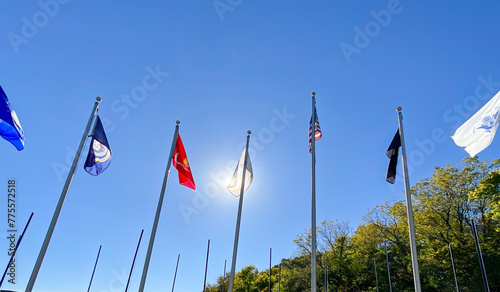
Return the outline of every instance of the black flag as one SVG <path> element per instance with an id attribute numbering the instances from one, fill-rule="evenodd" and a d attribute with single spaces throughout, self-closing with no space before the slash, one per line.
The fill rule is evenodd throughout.
<path id="1" fill-rule="evenodd" d="M 387 156 L 390 160 L 387 172 L 386 181 L 392 184 L 396 183 L 395 182 L 397 163 L 399 148 L 401 145 L 401 141 L 399 131 L 399 129 L 398 129 L 386 153 Z"/>

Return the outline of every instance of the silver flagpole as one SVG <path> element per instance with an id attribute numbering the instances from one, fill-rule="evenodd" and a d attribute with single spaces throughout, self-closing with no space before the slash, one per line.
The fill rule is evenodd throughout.
<path id="1" fill-rule="evenodd" d="M 251 131 L 248 131 L 247 139 L 246 143 L 244 163 L 242 174 L 242 178 L 240 190 L 240 194 L 238 211 L 236 228 L 235 235 L 232 260 L 230 276 L 229 289 L 228 287 L 229 292 L 233 292 L 234 279 L 235 275 L 236 261 L 238 245 L 240 226 L 242 209 L 243 199 L 245 184 L 246 171 L 248 155 L 248 150 L 249 142 Z"/>
<path id="2" fill-rule="evenodd" d="M 417 253 L 414 226 L 413 212 L 412 207 L 412 203 L 408 170 L 405 144 L 404 137 L 403 125 L 402 118 L 401 107 L 398 107 L 398 115 L 399 129 L 402 151 L 402 158 L 404 174 L 404 180 L 408 220 L 410 241 L 411 255 L 412 261 L 412 265 L 414 280 L 415 292 L 421 292 L 421 286 L 419 272 Z"/>
<path id="3" fill-rule="evenodd" d="M 391 278 L 389 262 L 388 254 L 387 249 L 387 242 L 385 242 L 385 248 L 386 260 L 388 275 L 388 280 L 389 284 L 390 292 L 392 292 L 392 287 Z"/>
<path id="4" fill-rule="evenodd" d="M 281 274 L 281 263 L 280 261 L 279 267 L 278 282 L 278 292 L 280 292 Z"/>
<path id="5" fill-rule="evenodd" d="M 328 269 L 327 260 L 326 251 L 325 249 L 324 258 L 325 272 L 324 276 L 324 280 L 325 292 L 328 292 Z"/>
<path id="6" fill-rule="evenodd" d="M 477 234 L 476 225 L 473 218 L 472 220 L 471 218 L 472 230 L 475 241 L 478 257 L 482 275 L 484 287 L 485 287 L 485 291 L 488 292 L 490 291 L 486 272 L 483 260 L 483 258 L 479 242 L 479 239 Z"/>
<path id="7" fill-rule="evenodd" d="M 225 285 L 225 281 L 226 267 L 227 260 L 225 260 L 224 265 L 223 275 L 222 282 L 222 292 L 224 292 Z"/>
<path id="8" fill-rule="evenodd" d="M 149 243 L 144 265 L 143 271 L 139 288 L 138 292 L 143 292 L 145 287 L 145 283 L 149 266 L 150 261 L 153 247 L 156 233 L 159 219 L 165 192 L 168 180 L 169 174 L 174 152 L 179 130 L 180 121 L 176 121 L 176 126 L 172 142 L 171 149 L 168 159 L 167 165 L 161 190 L 156 212 Z"/>
<path id="9" fill-rule="evenodd" d="M 456 286 L 457 292 L 460 292 L 459 288 L 458 281 L 457 277 L 455 264 L 453 254 L 451 243 L 450 242 L 449 247 L 450 253 L 452 265 L 453 272 Z"/>
<path id="10" fill-rule="evenodd" d="M 272 248 L 270 248 L 270 257 L 269 268 L 270 266 L 269 271 L 269 286 L 268 291 L 271 291 L 271 275 L 272 263 L 271 265 L 272 259 Z"/>
<path id="11" fill-rule="evenodd" d="M 209 258 L 210 238 L 208 241 L 207 251 L 206 264 L 205 270 L 204 283 L 203 292 L 207 291 L 206 290 L 206 282 L 208 266 Z"/>
<path id="12" fill-rule="evenodd" d="M 100 245 L 100 246 L 97 257 L 95 263 L 92 274 L 89 285 L 88 290 L 87 292 L 91 291 L 90 290 L 93 279 L 97 265 L 99 258 L 102 247 L 102 245 Z"/>
<path id="13" fill-rule="evenodd" d="M 312 125 L 311 148 L 311 230 L 312 236 L 311 259 L 311 292 L 316 292 L 317 286 L 316 281 L 316 224 L 316 195 L 315 172 L 316 157 L 315 154 L 315 133 L 316 125 L 315 104 L 315 92 L 312 92 Z"/>
<path id="14" fill-rule="evenodd" d="M 60 214 L 75 172 L 78 162 L 84 147 L 85 142 L 88 137 L 90 128 L 96 114 L 101 98 L 97 97 L 91 114 L 84 132 L 71 167 L 70 169 L 64 186 L 50 224 L 40 251 L 25 291 L 27 292 L 31 292 L 35 283 L 36 279 L 42 263 L 49 244 L 57 222 L 58 218 Z"/>
<path id="15" fill-rule="evenodd" d="M 129 285 L 135 263 L 136 257 L 139 249 L 143 234 L 144 230 L 143 228 L 141 231 L 141 232 L 137 247 L 135 253 L 132 264 L 131 268 L 127 282 L 125 290 L 125 292 L 129 291 L 128 290 Z"/>
<path id="16" fill-rule="evenodd" d="M 378 279 L 377 270 L 376 261 L 374 258 L 374 267 L 375 271 L 376 283 L 376 288 L 377 292 L 379 292 Z"/>
<path id="17" fill-rule="evenodd" d="M 180 254 L 178 254 L 177 262 L 175 271 L 174 276 L 174 278 L 172 288 L 172 292 L 174 292 L 174 290 L 176 278 L 178 267 L 180 256 Z"/>

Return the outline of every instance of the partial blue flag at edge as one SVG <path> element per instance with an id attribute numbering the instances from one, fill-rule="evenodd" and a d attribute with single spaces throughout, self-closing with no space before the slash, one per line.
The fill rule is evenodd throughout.
<path id="1" fill-rule="evenodd" d="M 0 87 L 0 135 L 5 139 L 10 142 L 20 151 L 24 149 L 24 141 L 25 139 L 24 132 L 21 126 L 18 118 L 8 99 L 8 98 L 1 86 Z"/>
<path id="2" fill-rule="evenodd" d="M 84 166 L 85 171 L 92 175 L 96 176 L 106 170 L 110 164 L 112 155 L 104 129 L 99 117 L 97 115 L 96 122 L 94 131 L 92 135 L 92 140 L 89 148 L 89 152 Z"/>

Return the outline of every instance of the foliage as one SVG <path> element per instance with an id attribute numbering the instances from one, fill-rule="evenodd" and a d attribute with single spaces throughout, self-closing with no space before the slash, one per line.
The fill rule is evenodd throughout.
<path id="1" fill-rule="evenodd" d="M 465 158 L 461 166 L 451 165 L 436 167 L 432 176 L 417 182 L 411 189 L 420 276 L 423 291 L 456 291 L 450 256 L 450 246 L 452 247 L 460 291 L 483 291 L 482 280 L 474 239 L 471 233 L 472 219 L 476 222 L 491 291 L 500 291 L 500 211 L 500 160 L 486 161 L 480 162 L 476 158 Z M 328 291 L 377 291 L 375 279 L 375 263 L 377 267 L 378 287 L 380 291 L 389 291 L 389 269 L 393 291 L 413 291 L 414 287 L 407 218 L 406 203 L 402 200 L 373 207 L 363 218 L 362 223 L 353 231 L 348 222 L 341 219 L 323 221 L 318 227 L 317 279 L 318 291 L 324 291 L 325 267 L 328 278 Z M 288 259 L 283 259 L 281 263 L 281 279 L 278 279 L 278 265 L 272 268 L 272 292 L 276 292 L 280 282 L 280 291 L 286 292 L 297 291 L 310 291 L 311 249 L 311 231 L 307 230 L 295 237 L 296 254 Z M 259 272 L 255 266 L 247 266 L 236 274 L 235 291 L 248 292 L 268 292 L 269 278 L 269 270 Z M 221 276 L 216 284 L 211 286 L 209 292 L 221 291 Z M 225 290 L 227 291 L 227 277 Z"/>

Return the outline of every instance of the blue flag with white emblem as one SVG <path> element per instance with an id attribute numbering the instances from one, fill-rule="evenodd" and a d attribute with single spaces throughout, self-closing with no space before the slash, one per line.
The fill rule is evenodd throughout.
<path id="1" fill-rule="evenodd" d="M 1 86 L 0 87 L 0 135 L 5 139 L 10 142 L 20 151 L 24 149 L 24 138 L 25 140 L 24 132 L 21 126 L 17 116 Z"/>
<path id="2" fill-rule="evenodd" d="M 103 171 L 107 169 L 111 161 L 111 152 L 104 130 L 103 126 L 100 120 L 99 116 L 96 117 L 96 123 L 94 131 L 92 135 L 92 139 L 91 144 L 89 148 L 89 152 L 84 166 L 85 171 L 92 175 L 96 176 L 103 172 Z"/>

